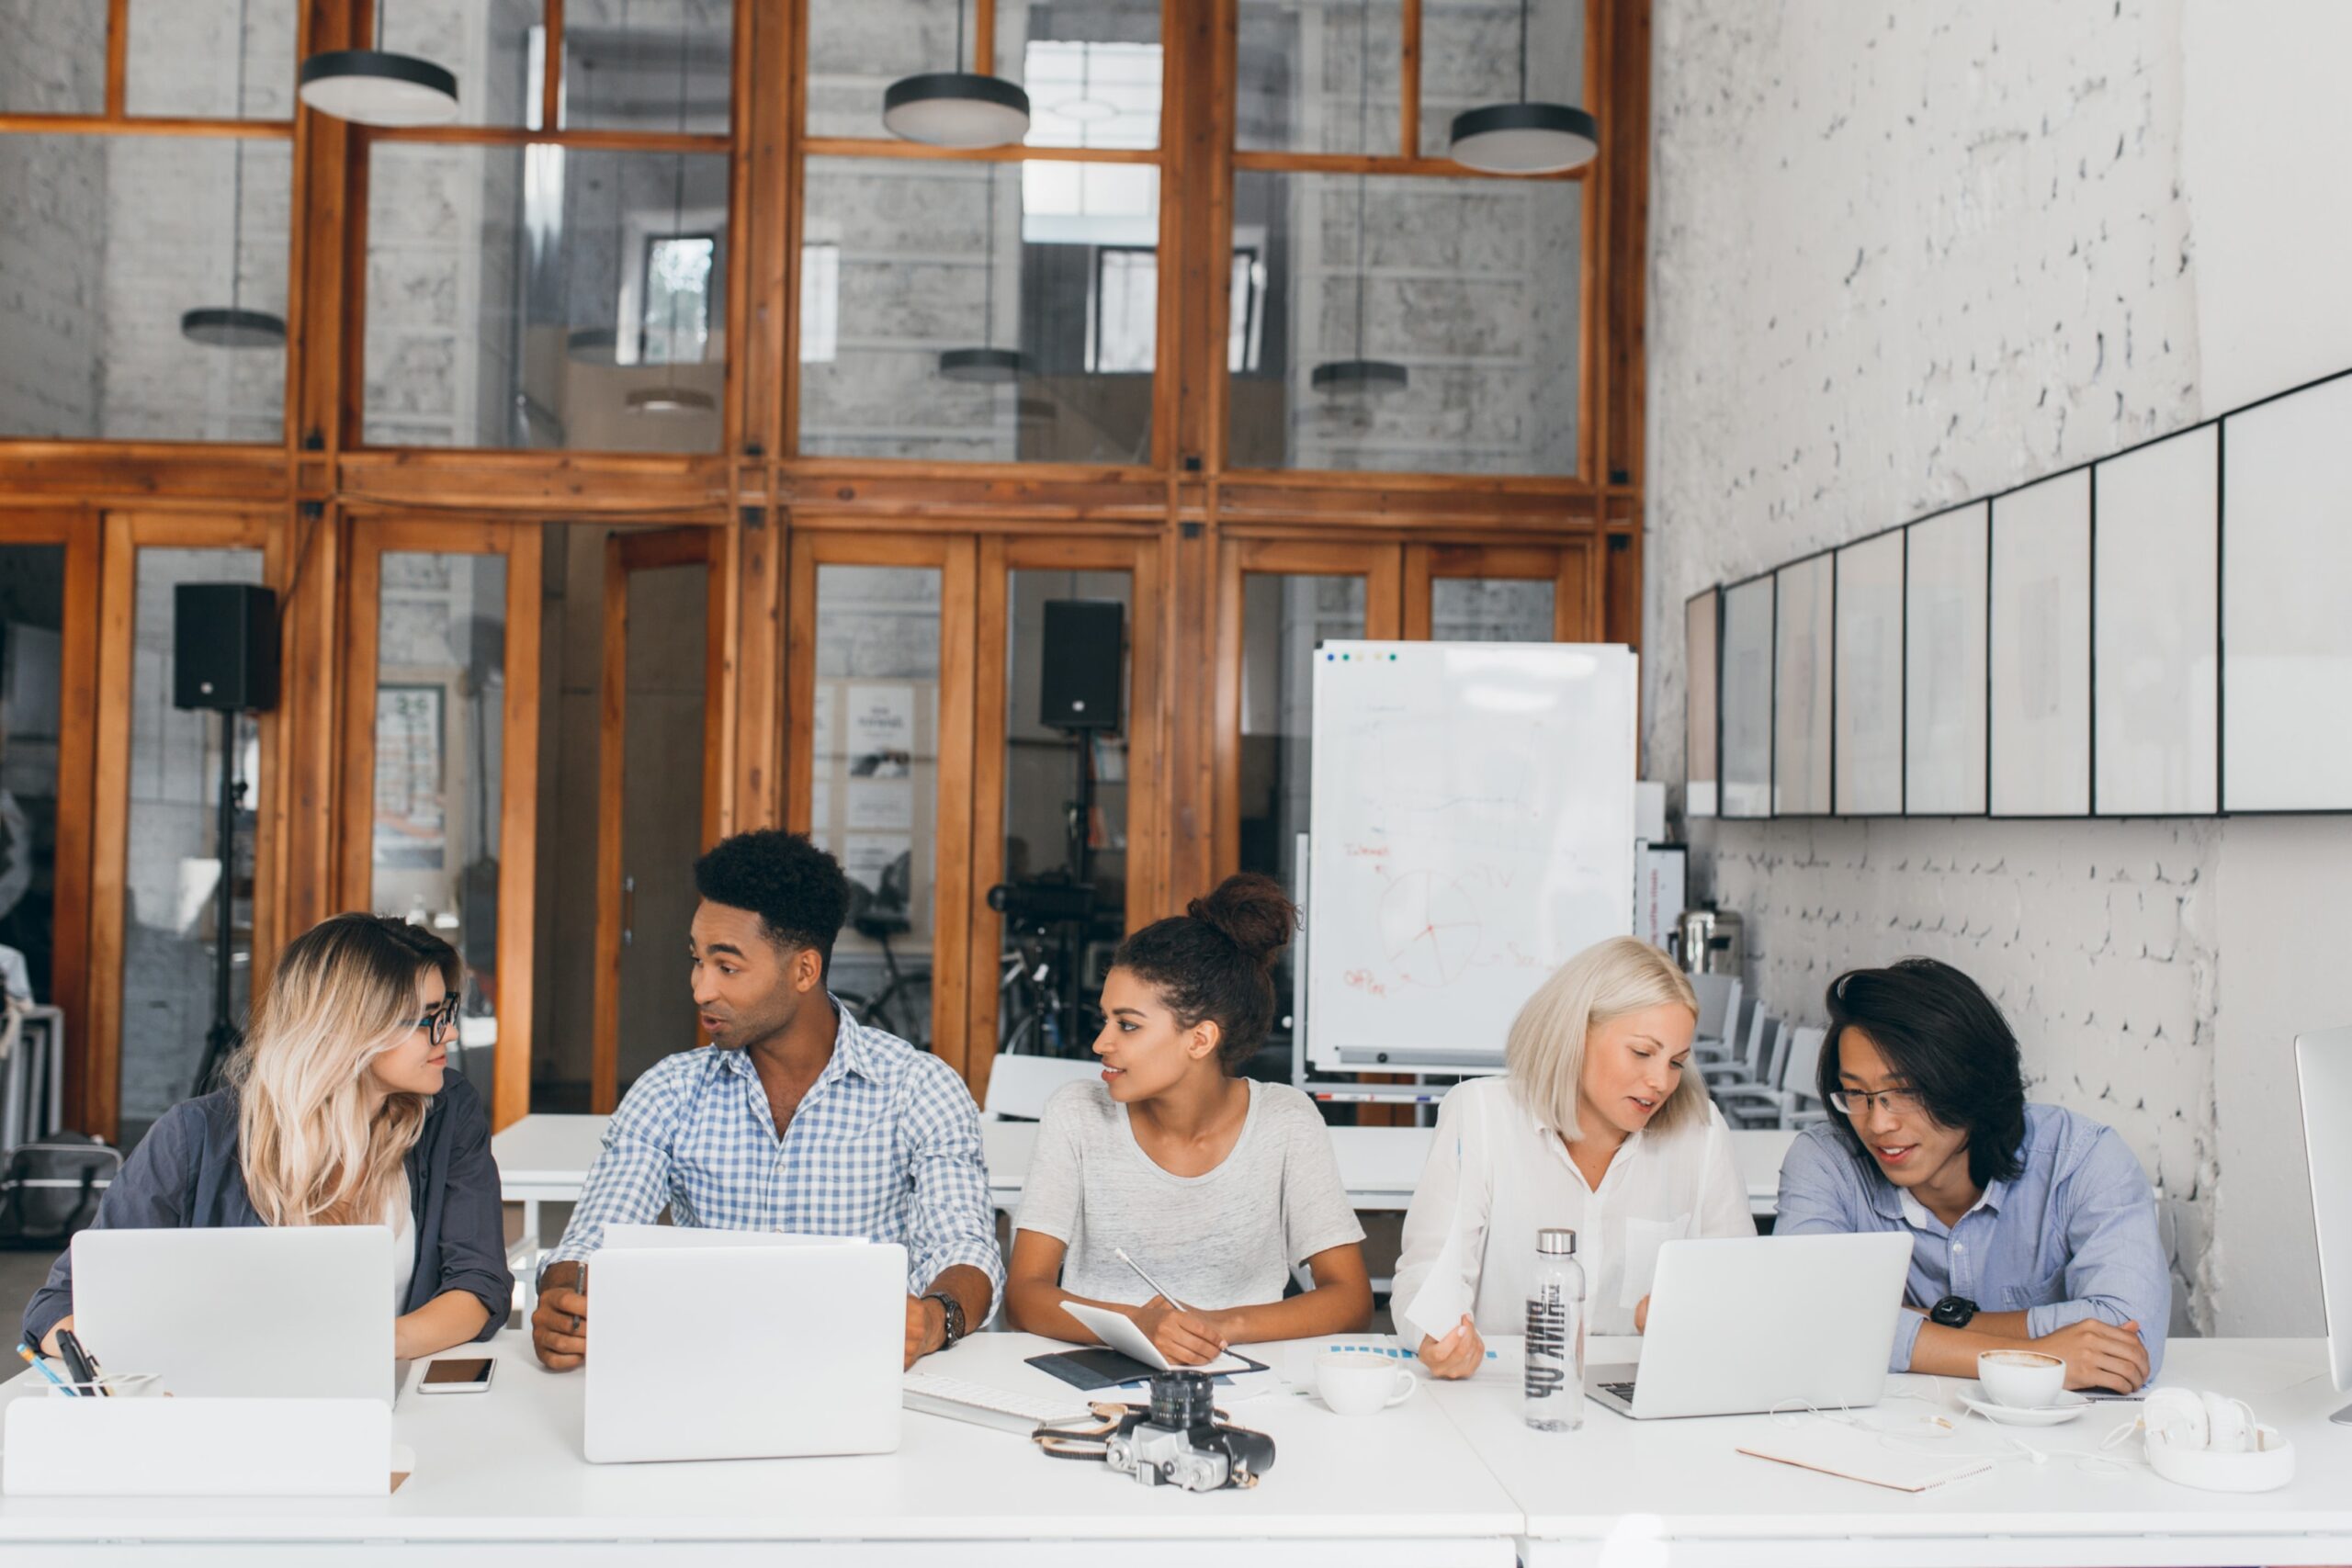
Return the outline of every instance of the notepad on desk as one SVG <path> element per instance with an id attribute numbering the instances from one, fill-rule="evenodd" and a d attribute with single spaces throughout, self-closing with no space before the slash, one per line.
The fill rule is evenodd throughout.
<path id="1" fill-rule="evenodd" d="M 1824 1421 L 1773 1432 L 1767 1438 L 1738 1446 L 1740 1453 L 1892 1489 L 1917 1493 L 1989 1470 L 1996 1461 L 1988 1455 L 1930 1453 L 1882 1441 L 1883 1433 Z"/>
<path id="2" fill-rule="evenodd" d="M 1219 1376 L 1264 1371 L 1265 1364 L 1228 1351 L 1210 1363 L 1178 1368 L 1170 1363 L 1129 1316 L 1114 1310 L 1066 1301 L 1064 1311 L 1092 1332 L 1105 1344 L 1153 1371 L 1191 1371 Z"/>

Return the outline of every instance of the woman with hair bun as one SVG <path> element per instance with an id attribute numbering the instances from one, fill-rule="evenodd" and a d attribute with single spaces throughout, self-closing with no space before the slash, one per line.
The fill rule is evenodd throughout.
<path id="1" fill-rule="evenodd" d="M 1276 1011 L 1272 965 L 1295 929 L 1296 909 L 1271 878 L 1244 873 L 1121 943 L 1102 992 L 1105 1025 L 1093 1045 L 1102 1081 L 1068 1085 L 1047 1101 L 1026 1181 L 1010 1264 L 1005 1304 L 1013 1326 L 1057 1338 L 1091 1344 L 1096 1337 L 1062 1309 L 1065 1302 L 1107 1307 L 1128 1315 L 1173 1364 L 1213 1361 L 1228 1345 L 1363 1330 L 1373 1306 L 1359 1224 L 1346 1199 L 1326 1128 L 1313 1102 L 1296 1089 L 1237 1077 L 1264 1039 Z M 1308 1267 L 1315 1288 L 1283 1300 L 1294 1265 Z M 1177 1299 L 1162 1297 L 1118 1253 L 1122 1251 Z"/>

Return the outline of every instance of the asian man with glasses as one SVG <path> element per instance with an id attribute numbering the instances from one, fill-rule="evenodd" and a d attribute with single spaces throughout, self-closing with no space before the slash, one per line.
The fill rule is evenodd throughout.
<path id="1" fill-rule="evenodd" d="M 489 1117 L 478 1095 L 448 1061 L 463 972 L 458 953 L 424 928 L 372 914 L 333 916 L 291 942 L 280 956 L 245 1043 L 229 1062 L 230 1087 L 181 1102 L 164 1115 L 135 1149 L 100 1203 L 96 1228 L 169 1228 L 383 1224 L 394 1234 L 392 1269 L 385 1283 L 399 1359 L 414 1359 L 495 1335 L 510 1314 L 514 1282 L 504 1258 L 499 1176 L 491 1153 Z M 60 1257 L 24 1314 L 23 1343 L 56 1354 L 55 1332 L 74 1324 L 71 1250 Z"/>
<path id="2" fill-rule="evenodd" d="M 1776 1235 L 1905 1230 L 1914 1241 L 1905 1304 L 1893 1350 L 1892 1370 L 1973 1378 L 1983 1350 L 2031 1348 L 2065 1360 L 2068 1388 L 2132 1393 L 2161 1368 L 2172 1289 L 2152 1190 L 2136 1156 L 2109 1126 L 2059 1106 L 2028 1103 L 2018 1044 L 1997 1007 L 1969 977 L 1945 964 L 1912 957 L 1883 969 L 1849 971 L 1830 985 L 1826 1000 L 1831 1023 L 1817 1068 L 1819 1094 L 1834 1113 L 1794 1141 L 1781 1172 Z"/>

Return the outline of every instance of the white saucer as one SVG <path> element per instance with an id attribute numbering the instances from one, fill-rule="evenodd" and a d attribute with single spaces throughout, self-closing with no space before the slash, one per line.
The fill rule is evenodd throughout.
<path id="1" fill-rule="evenodd" d="M 2075 1391 L 2063 1392 L 2057 1403 L 2049 1407 L 2010 1407 L 1985 1399 L 1981 1383 L 1972 1381 L 1962 1384 L 1960 1399 L 1970 1410 L 1997 1423 L 2023 1427 L 2050 1427 L 2070 1422 L 2092 1407 L 2093 1402 Z"/>

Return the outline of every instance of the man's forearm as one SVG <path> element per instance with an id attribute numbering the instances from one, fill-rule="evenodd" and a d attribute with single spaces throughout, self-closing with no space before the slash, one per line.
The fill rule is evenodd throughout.
<path id="1" fill-rule="evenodd" d="M 988 1318 L 994 1303 L 994 1288 L 989 1276 L 978 1268 L 967 1264 L 956 1264 L 949 1267 L 937 1275 L 924 1292 L 943 1292 L 955 1297 L 962 1307 L 967 1331 L 977 1331 Z"/>

